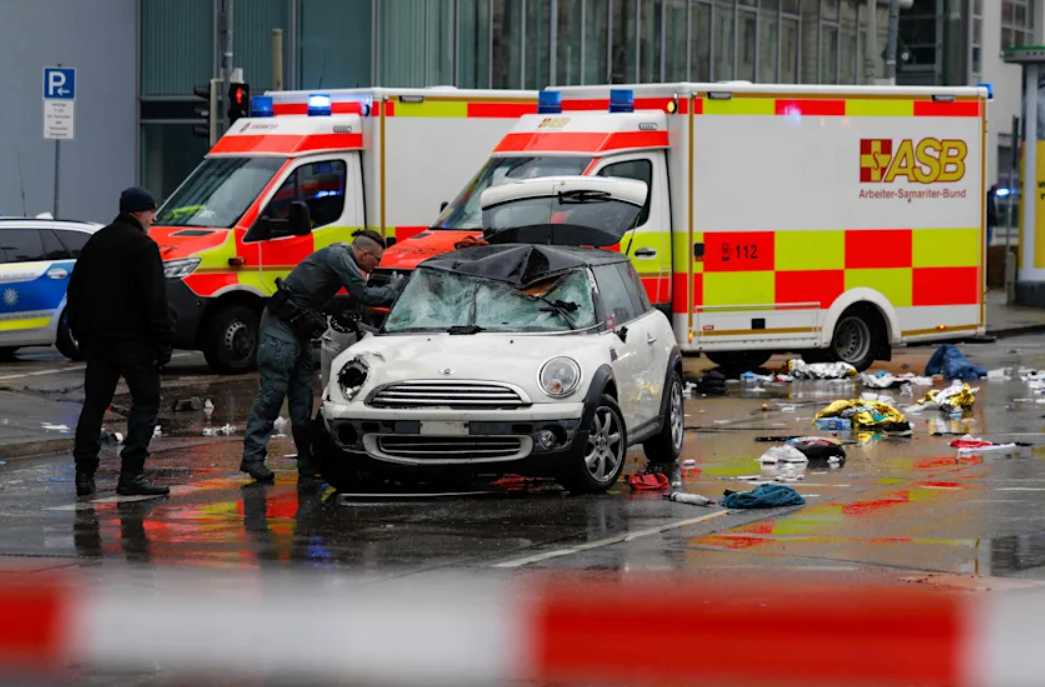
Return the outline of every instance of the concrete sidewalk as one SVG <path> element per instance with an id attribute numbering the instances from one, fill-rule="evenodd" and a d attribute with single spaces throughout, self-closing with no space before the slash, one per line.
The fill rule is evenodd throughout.
<path id="1" fill-rule="evenodd" d="M 1004 337 L 1040 331 L 1045 332 L 1045 309 L 1032 308 L 1007 304 L 1005 290 L 992 290 L 987 293 L 987 305 L 986 309 L 987 331 L 988 336 Z"/>

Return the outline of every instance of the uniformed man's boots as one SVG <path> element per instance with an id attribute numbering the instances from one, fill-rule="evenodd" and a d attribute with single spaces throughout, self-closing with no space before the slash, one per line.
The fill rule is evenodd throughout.
<path id="1" fill-rule="evenodd" d="M 94 473 L 92 472 L 77 470 L 75 480 L 77 496 L 80 497 L 90 496 L 94 494 L 96 489 L 95 482 Z"/>
<path id="2" fill-rule="evenodd" d="M 292 431 L 294 442 L 298 452 L 297 459 L 298 472 L 299 477 L 308 478 L 313 478 L 317 476 L 317 471 L 313 457 L 312 448 L 312 436 L 310 428 L 293 428 Z"/>
<path id="3" fill-rule="evenodd" d="M 274 481 L 274 473 L 265 466 L 264 462 L 260 461 L 242 461 L 239 470 L 249 475 L 258 482 L 270 482 Z"/>
<path id="4" fill-rule="evenodd" d="M 170 491 L 169 487 L 155 484 L 146 478 L 143 471 L 145 459 L 130 459 L 125 457 L 122 461 L 121 472 L 117 486 L 117 494 L 125 496 L 156 496 L 167 495 Z"/>

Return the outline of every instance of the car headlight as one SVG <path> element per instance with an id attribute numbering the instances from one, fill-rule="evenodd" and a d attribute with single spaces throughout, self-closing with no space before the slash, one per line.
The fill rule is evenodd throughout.
<path id="1" fill-rule="evenodd" d="M 544 392 L 548 395 L 555 398 L 561 398 L 571 395 L 577 388 L 581 379 L 581 372 L 580 367 L 576 361 L 568 357 L 556 357 L 546 362 L 540 372 L 539 381 Z"/>
<path id="2" fill-rule="evenodd" d="M 168 261 L 164 263 L 164 276 L 168 279 L 177 279 L 186 277 L 192 274 L 201 262 L 201 258 L 188 258 Z"/>
<path id="3" fill-rule="evenodd" d="M 358 357 L 349 361 L 343 366 L 338 374 L 338 381 L 339 387 L 345 399 L 350 401 L 356 396 L 367 380 L 369 373 L 369 369 L 366 363 Z"/>

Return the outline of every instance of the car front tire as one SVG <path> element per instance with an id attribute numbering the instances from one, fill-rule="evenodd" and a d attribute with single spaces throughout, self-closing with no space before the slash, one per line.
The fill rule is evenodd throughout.
<path id="1" fill-rule="evenodd" d="M 670 384 L 667 390 L 668 396 L 661 431 L 642 445 L 648 460 L 654 463 L 668 463 L 676 461 L 681 453 L 684 436 L 684 402 L 682 382 L 679 372 L 673 372 Z"/>
<path id="2" fill-rule="evenodd" d="M 349 492 L 360 483 L 358 471 L 354 466 L 355 462 L 350 455 L 340 449 L 328 432 L 324 421 L 321 410 L 313 421 L 312 432 L 313 441 L 312 446 L 312 457 L 316 468 L 323 480 L 340 492 Z"/>
<path id="3" fill-rule="evenodd" d="M 588 428 L 586 445 L 577 452 L 568 471 L 561 480 L 564 487 L 574 494 L 598 494 L 607 492 L 618 480 L 623 470 L 628 445 L 626 428 L 619 405 L 612 396 L 603 393 L 598 402 Z"/>

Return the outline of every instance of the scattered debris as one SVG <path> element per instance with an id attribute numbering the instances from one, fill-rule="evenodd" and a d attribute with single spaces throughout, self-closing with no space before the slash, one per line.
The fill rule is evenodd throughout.
<path id="1" fill-rule="evenodd" d="M 659 473 L 653 474 L 637 474 L 629 476 L 628 482 L 632 489 L 640 491 L 655 491 L 670 488 L 670 481 L 666 475 Z"/>
<path id="2" fill-rule="evenodd" d="M 163 437 L 163 434 L 161 426 L 157 425 L 154 427 L 153 438 L 159 438 Z"/>
<path id="3" fill-rule="evenodd" d="M 998 368 L 987 372 L 987 379 L 991 381 L 1007 381 L 1011 378 L 1007 369 L 1005 368 Z"/>
<path id="4" fill-rule="evenodd" d="M 237 431 L 235 427 L 229 424 L 227 424 L 220 428 L 205 428 L 203 431 L 203 436 L 229 436 L 233 434 Z"/>
<path id="5" fill-rule="evenodd" d="M 118 432 L 110 432 L 102 430 L 99 437 L 99 443 L 103 446 L 117 446 L 123 443 L 124 439 L 123 435 Z"/>
<path id="6" fill-rule="evenodd" d="M 843 447 L 843 442 L 835 439 L 815 436 L 808 436 L 795 438 L 788 440 L 787 445 L 800 451 L 807 459 L 812 460 L 845 461 L 846 453 Z"/>
<path id="7" fill-rule="evenodd" d="M 836 380 L 849 378 L 857 375 L 856 368 L 844 362 L 828 363 L 806 363 L 800 359 L 795 359 L 788 362 L 787 368 L 791 376 L 795 379 L 822 380 Z"/>
<path id="8" fill-rule="evenodd" d="M 804 505 L 806 502 L 802 495 L 789 486 L 778 484 L 761 484 L 751 491 L 745 492 L 736 492 L 729 490 L 725 490 L 725 497 L 720 504 L 726 508 L 737 509 L 772 508 L 799 505 Z"/>
<path id="9" fill-rule="evenodd" d="M 866 401 L 859 399 L 851 400 L 838 400 L 830 404 L 816 415 L 814 422 L 817 429 L 824 429 L 823 424 L 819 420 L 836 418 L 850 421 L 854 430 L 875 430 L 899 436 L 910 436 L 911 428 L 904 415 L 891 404 L 879 401 Z"/>
<path id="10" fill-rule="evenodd" d="M 662 497 L 673 502 L 695 505 L 706 506 L 715 505 L 715 501 L 699 495 L 680 492 L 673 492 Z"/>
<path id="11" fill-rule="evenodd" d="M 57 431 L 67 433 L 71 431 L 67 425 L 63 424 L 59 425 L 50 423 L 42 423 L 42 428 L 46 431 Z"/>
<path id="12" fill-rule="evenodd" d="M 781 446 L 776 446 L 770 449 L 757 459 L 759 463 L 764 464 L 791 463 L 804 463 L 808 462 L 807 456 L 793 446 L 786 444 Z"/>
<path id="13" fill-rule="evenodd" d="M 173 406 L 173 411 L 178 412 L 197 412 L 204 409 L 204 400 L 198 397 L 189 398 L 176 400 Z"/>
<path id="14" fill-rule="evenodd" d="M 947 413 L 959 413 L 972 407 L 975 401 L 975 396 L 979 389 L 971 387 L 967 384 L 956 384 L 946 389 L 940 390 L 930 390 L 924 398 L 920 399 L 912 409 L 919 407 L 937 409 Z"/>
<path id="15" fill-rule="evenodd" d="M 692 459 L 687 459 L 683 461 L 682 466 L 685 468 L 695 468 L 697 465 L 696 461 Z"/>
<path id="16" fill-rule="evenodd" d="M 930 376 L 941 374 L 947 379 L 957 380 L 976 379 L 987 376 L 986 371 L 971 363 L 959 349 L 952 344 L 942 344 L 933 355 L 926 368 L 925 375 Z"/>
<path id="17" fill-rule="evenodd" d="M 213 402 L 209 399 L 207 399 L 204 404 L 204 412 L 207 420 L 210 420 L 213 414 L 215 408 Z"/>
<path id="18" fill-rule="evenodd" d="M 1004 444 L 997 444 L 993 442 L 979 438 L 969 434 L 966 434 L 960 438 L 953 440 L 949 446 L 959 449 L 959 455 L 965 454 L 995 451 L 1011 451 L 1020 448 L 1033 446 L 1033 444 L 1022 442 L 1015 442 Z"/>
<path id="19" fill-rule="evenodd" d="M 861 374 L 860 379 L 865 387 L 882 390 L 888 389 L 899 388 L 903 389 L 912 385 L 919 386 L 932 386 L 934 382 L 931 377 L 908 374 L 895 376 L 888 372 L 883 371 L 873 374 Z"/>
<path id="20" fill-rule="evenodd" d="M 707 395 L 725 395 L 727 390 L 726 387 L 726 376 L 718 370 L 710 370 L 700 377 L 694 377 L 687 379 L 688 385 L 692 384 L 695 392 Z"/>

